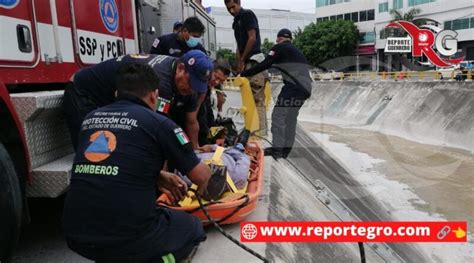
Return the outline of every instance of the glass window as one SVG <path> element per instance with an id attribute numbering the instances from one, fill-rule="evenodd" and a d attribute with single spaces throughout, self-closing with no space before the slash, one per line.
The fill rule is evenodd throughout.
<path id="1" fill-rule="evenodd" d="M 322 7 L 327 5 L 328 0 L 316 0 L 316 7 Z"/>
<path id="2" fill-rule="evenodd" d="M 474 17 L 470 19 L 470 28 L 474 28 Z"/>
<path id="3" fill-rule="evenodd" d="M 457 30 L 468 29 L 469 27 L 469 23 L 470 19 L 468 18 L 464 19 L 454 20 L 452 23 L 452 28 L 453 30 Z"/>
<path id="4" fill-rule="evenodd" d="M 323 21 L 328 21 L 329 19 L 329 17 L 325 17 L 324 16 Z"/>
<path id="5" fill-rule="evenodd" d="M 393 9 L 402 9 L 403 7 L 403 0 L 393 0 Z"/>
<path id="6" fill-rule="evenodd" d="M 360 37 L 359 42 L 361 44 L 375 43 L 375 33 L 373 32 L 367 32 L 363 33 L 360 33 Z"/>
<path id="7" fill-rule="evenodd" d="M 386 3 L 379 3 L 379 13 L 388 12 L 388 2 L 384 2 Z"/>
<path id="8" fill-rule="evenodd" d="M 367 32 L 366 35 L 365 39 L 367 42 L 368 43 L 375 43 L 375 32 Z"/>
<path id="9" fill-rule="evenodd" d="M 334 5 L 336 2 L 336 0 L 330 0 L 329 4 L 330 2 L 330 5 Z"/>
<path id="10" fill-rule="evenodd" d="M 336 20 L 336 16 L 330 16 L 330 19 L 331 21 Z"/>
<path id="11" fill-rule="evenodd" d="M 358 22 L 359 20 L 359 16 L 358 18 L 359 13 L 358 12 L 354 12 L 353 14 L 352 12 L 351 18 L 353 22 Z"/>
<path id="12" fill-rule="evenodd" d="M 367 21 L 367 12 L 365 9 L 364 11 L 361 11 L 359 12 L 360 18 L 359 17 L 360 21 L 361 22 Z"/>
<path id="13" fill-rule="evenodd" d="M 323 21 L 323 18 L 317 18 L 317 21 L 318 23 Z"/>
<path id="14" fill-rule="evenodd" d="M 452 27 L 452 21 L 445 21 L 444 24 L 444 29 L 446 30 L 450 30 Z"/>
<path id="15" fill-rule="evenodd" d="M 372 10 L 368 10 L 367 13 L 367 20 L 370 21 L 374 20 L 375 18 L 375 11 L 373 8 Z"/>
<path id="16" fill-rule="evenodd" d="M 337 20 L 343 20 L 344 18 L 343 14 L 337 16 Z"/>
<path id="17" fill-rule="evenodd" d="M 351 14 L 350 13 L 346 13 L 345 15 L 344 13 L 344 20 L 351 20 Z M 474 24 L 473 25 L 474 27 Z"/>
<path id="18" fill-rule="evenodd" d="M 386 30 L 384 29 L 382 29 L 379 34 L 380 35 L 380 39 L 386 39 L 387 38 L 386 34 Z"/>
<path id="19" fill-rule="evenodd" d="M 425 4 L 437 1 L 435 0 L 409 0 L 408 2 L 408 6 L 414 6 L 418 5 Z"/>

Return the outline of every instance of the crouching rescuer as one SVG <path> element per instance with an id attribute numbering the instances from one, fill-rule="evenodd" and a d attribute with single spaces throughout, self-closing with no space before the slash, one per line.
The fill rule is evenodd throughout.
<path id="1" fill-rule="evenodd" d="M 185 213 L 155 206 L 157 188 L 176 199 L 183 199 L 187 192 L 187 184 L 176 175 L 161 171 L 166 161 L 174 161 L 180 173 L 187 174 L 191 181 L 198 186 L 199 191 L 206 189 L 210 174 L 209 167 L 198 159 L 182 129 L 166 117 L 155 112 L 159 95 L 159 80 L 151 67 L 145 64 L 130 63 L 122 65 L 118 70 L 116 82 L 118 95 L 116 102 L 87 114 L 82 124 L 71 179 L 70 189 L 66 197 L 63 219 L 63 230 L 69 247 L 84 257 L 97 262 L 172 262 L 186 259 L 197 245 L 207 238 L 199 219 Z"/>

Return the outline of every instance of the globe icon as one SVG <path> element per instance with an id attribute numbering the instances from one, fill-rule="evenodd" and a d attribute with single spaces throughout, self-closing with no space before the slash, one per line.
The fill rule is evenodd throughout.
<path id="1" fill-rule="evenodd" d="M 257 235 L 257 228 L 255 225 L 251 224 L 247 224 L 242 228 L 241 232 L 243 237 L 247 240 L 253 240 Z"/>

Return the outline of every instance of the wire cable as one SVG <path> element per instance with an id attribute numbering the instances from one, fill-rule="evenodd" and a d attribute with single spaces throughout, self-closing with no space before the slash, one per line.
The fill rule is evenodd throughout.
<path id="1" fill-rule="evenodd" d="M 195 194 L 201 209 L 204 213 L 207 218 L 214 226 L 219 232 L 235 244 L 249 253 L 259 259 L 266 263 L 270 263 L 270 260 L 269 260 L 255 251 L 245 245 L 233 237 L 224 230 L 209 214 L 207 209 L 203 204 L 201 196 L 200 196 L 196 190 L 191 189 Z"/>

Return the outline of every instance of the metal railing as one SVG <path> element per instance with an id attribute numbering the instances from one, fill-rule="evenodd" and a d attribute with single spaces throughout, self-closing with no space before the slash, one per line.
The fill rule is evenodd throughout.
<path id="1" fill-rule="evenodd" d="M 323 80 L 315 80 L 318 81 L 351 80 L 464 80 L 473 81 L 473 71 L 474 70 L 470 69 L 466 72 L 460 73 L 458 71 L 454 71 L 449 74 L 449 77 L 443 76 L 443 73 L 438 71 L 410 71 L 388 72 L 361 72 L 357 73 L 353 72 L 345 73 L 341 75 L 336 78 L 327 79 Z"/>

